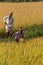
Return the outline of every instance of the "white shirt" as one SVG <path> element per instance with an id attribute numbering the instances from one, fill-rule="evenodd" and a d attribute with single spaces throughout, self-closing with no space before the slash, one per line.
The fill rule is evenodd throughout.
<path id="1" fill-rule="evenodd" d="M 7 27 L 12 27 L 14 21 L 13 18 L 10 18 L 10 20 L 9 20 L 9 16 L 6 16 L 3 18 L 4 24 L 5 22 Z"/>

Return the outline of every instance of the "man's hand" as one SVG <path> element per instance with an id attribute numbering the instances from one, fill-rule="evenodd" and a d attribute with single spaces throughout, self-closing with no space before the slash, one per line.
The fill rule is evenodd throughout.
<path id="1" fill-rule="evenodd" d="M 7 25 L 6 21 L 5 24 L 6 25 Z"/>

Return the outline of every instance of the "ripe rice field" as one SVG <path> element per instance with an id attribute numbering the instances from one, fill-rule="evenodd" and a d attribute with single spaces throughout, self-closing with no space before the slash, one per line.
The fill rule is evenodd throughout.
<path id="1" fill-rule="evenodd" d="M 14 23 L 13 30 L 18 30 L 18 29 L 21 25 L 23 27 L 25 32 L 23 33 L 25 33 L 25 37 L 27 37 L 23 40 L 21 40 L 17 43 L 16 41 L 12 40 L 13 41 L 9 40 L 5 41 L 4 39 L 2 40 L 4 41 L 0 41 L 0 65 L 43 65 L 43 2 L 34 2 L 30 3 L 0 3 L 0 36 L 4 35 L 3 31 L 3 29 L 5 33 L 5 26 L 3 22 L 3 17 L 10 14 L 8 13 L 11 11 L 13 11 Z M 28 41 L 27 39 L 28 37 Z M 1 40 L 1 38 L 0 39 Z"/>

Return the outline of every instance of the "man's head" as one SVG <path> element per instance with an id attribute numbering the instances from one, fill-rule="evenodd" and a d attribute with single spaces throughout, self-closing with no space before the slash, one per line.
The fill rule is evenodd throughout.
<path id="1" fill-rule="evenodd" d="M 22 31 L 23 30 L 21 26 L 19 29 L 19 31 Z"/>
<path id="2" fill-rule="evenodd" d="M 10 19 L 12 17 L 13 13 L 14 12 L 10 12 L 9 15 Z"/>
<path id="3" fill-rule="evenodd" d="M 21 26 L 19 29 L 20 34 L 24 33 L 23 32 L 23 28 Z"/>

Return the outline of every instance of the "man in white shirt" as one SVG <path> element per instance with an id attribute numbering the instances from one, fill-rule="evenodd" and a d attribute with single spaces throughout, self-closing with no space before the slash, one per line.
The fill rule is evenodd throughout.
<path id="1" fill-rule="evenodd" d="M 14 20 L 12 16 L 13 16 L 13 15 L 12 11 L 9 15 L 10 16 L 5 16 L 3 19 L 4 22 L 6 26 L 6 33 L 9 35 L 7 36 L 12 35 L 11 29 L 13 25 Z"/>

